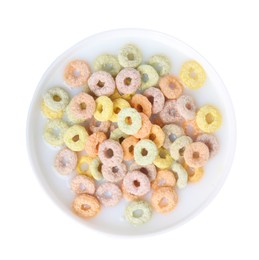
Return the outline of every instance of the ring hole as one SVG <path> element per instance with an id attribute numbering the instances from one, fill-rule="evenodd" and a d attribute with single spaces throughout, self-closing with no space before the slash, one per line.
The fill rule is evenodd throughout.
<path id="1" fill-rule="evenodd" d="M 189 77 L 193 79 L 197 79 L 197 75 L 195 71 L 196 70 L 191 69 L 193 70 L 190 70 L 189 75 Z"/>
<path id="2" fill-rule="evenodd" d="M 80 183 L 79 186 L 80 191 L 82 192 L 86 191 L 86 186 L 82 183 Z"/>
<path id="3" fill-rule="evenodd" d="M 86 172 L 88 169 L 88 165 L 86 162 L 84 164 L 83 162 L 80 166 L 80 168 L 82 172 Z"/>
<path id="4" fill-rule="evenodd" d="M 136 110 L 141 113 L 142 111 L 143 113 L 143 109 L 142 105 L 138 104 L 136 107 Z"/>
<path id="5" fill-rule="evenodd" d="M 165 150 L 160 150 L 159 154 L 160 158 L 165 159 L 167 154 Z"/>
<path id="6" fill-rule="evenodd" d="M 73 142 L 77 142 L 79 139 L 79 135 L 76 135 L 72 138 Z"/>
<path id="7" fill-rule="evenodd" d="M 96 127 L 100 127 L 101 123 L 100 121 L 95 121 L 95 125 Z"/>
<path id="8" fill-rule="evenodd" d="M 139 186 L 140 188 L 140 182 L 138 180 L 134 180 L 134 183 L 133 181 L 134 186 L 138 188 Z"/>
<path id="9" fill-rule="evenodd" d="M 209 125 L 210 124 L 214 122 L 214 118 L 212 114 L 210 113 L 209 112 L 206 116 L 206 121 Z"/>
<path id="10" fill-rule="evenodd" d="M 109 149 L 105 151 L 105 154 L 106 158 L 112 158 L 114 154 L 112 149 Z"/>
<path id="11" fill-rule="evenodd" d="M 114 166 L 113 168 L 112 166 L 112 171 L 113 173 L 117 173 L 119 170 L 120 169 L 116 166 Z"/>
<path id="12" fill-rule="evenodd" d="M 147 82 L 149 81 L 149 77 L 148 74 L 144 73 L 141 78 L 142 82 L 146 83 Z"/>
<path id="13" fill-rule="evenodd" d="M 133 61 L 134 59 L 134 54 L 130 53 L 127 55 L 127 59 L 130 61 Z"/>
<path id="14" fill-rule="evenodd" d="M 86 211 L 90 209 L 91 207 L 87 204 L 82 204 L 81 206 L 81 210 Z"/>
<path id="15" fill-rule="evenodd" d="M 164 180 L 163 178 L 158 181 L 158 186 L 162 187 L 163 186 L 166 184 L 165 178 Z"/>
<path id="16" fill-rule="evenodd" d="M 139 169 L 140 172 L 146 175 L 148 175 L 148 170 L 145 168 L 143 167 Z"/>
<path id="17" fill-rule="evenodd" d="M 154 102 L 154 97 L 152 96 L 148 96 L 147 98 L 150 102 L 152 105 Z"/>
<path id="18" fill-rule="evenodd" d="M 150 140 L 154 141 L 156 139 L 156 135 L 152 133 L 151 133 L 149 137 Z"/>
<path id="19" fill-rule="evenodd" d="M 101 113 L 103 112 L 103 105 L 102 104 L 98 104 L 97 109 L 98 112 Z"/>
<path id="20" fill-rule="evenodd" d="M 60 133 L 60 129 L 56 127 L 52 129 L 52 134 L 57 137 L 58 137 Z"/>
<path id="21" fill-rule="evenodd" d="M 134 149 L 134 146 L 132 144 L 128 149 L 129 153 L 133 153 Z"/>
<path id="22" fill-rule="evenodd" d="M 162 71 L 162 67 L 163 68 L 159 63 L 154 63 L 156 64 L 152 64 L 152 65 L 154 68 L 158 73 L 159 75 Z"/>
<path id="23" fill-rule="evenodd" d="M 66 167 L 69 163 L 69 159 L 65 157 L 62 157 L 60 161 L 61 166 Z"/>
<path id="24" fill-rule="evenodd" d="M 174 134 L 172 132 L 169 136 L 169 138 L 170 142 L 174 142 L 177 138 L 178 137 Z"/>
<path id="25" fill-rule="evenodd" d="M 84 103 L 80 103 L 80 108 L 81 110 L 85 110 L 86 108 L 86 103 L 82 102 Z"/>
<path id="26" fill-rule="evenodd" d="M 114 113 L 117 114 L 122 110 L 118 107 L 117 107 L 114 109 Z"/>
<path id="27" fill-rule="evenodd" d="M 61 97 L 59 95 L 55 95 L 54 94 L 53 99 L 55 102 L 60 102 L 61 101 Z"/>
<path id="28" fill-rule="evenodd" d="M 127 87 L 128 86 L 131 84 L 132 79 L 128 77 L 124 79 L 124 83 Z"/>
<path id="29" fill-rule="evenodd" d="M 101 88 L 104 87 L 105 83 L 99 80 L 97 84 L 97 86 Z"/>
<path id="30" fill-rule="evenodd" d="M 192 108 L 191 104 L 190 103 L 186 103 L 185 105 L 186 109 L 191 110 Z"/>
<path id="31" fill-rule="evenodd" d="M 103 194 L 103 196 L 107 199 L 111 199 L 112 197 L 112 193 L 109 191 L 105 191 Z"/>
<path id="32" fill-rule="evenodd" d="M 76 78 L 80 77 L 81 74 L 79 70 L 75 69 L 73 72 L 73 76 Z"/>
<path id="33" fill-rule="evenodd" d="M 108 63 L 106 64 L 104 64 L 102 68 L 103 68 L 104 71 L 108 71 L 108 72 L 112 70 L 113 69 L 113 65 Z"/>
<path id="34" fill-rule="evenodd" d="M 123 137 L 121 137 L 118 139 L 119 143 L 122 143 L 123 142 L 125 138 Z"/>
<path id="35" fill-rule="evenodd" d="M 159 206 L 160 208 L 164 208 L 164 207 L 168 206 L 168 199 L 164 197 L 159 201 Z"/>
<path id="36" fill-rule="evenodd" d="M 179 155 L 182 156 L 183 156 L 184 150 L 185 152 L 185 147 L 182 147 L 179 151 Z"/>
<path id="37" fill-rule="evenodd" d="M 169 85 L 168 85 L 171 90 L 174 90 L 175 88 L 175 84 L 172 82 L 170 82 Z"/>
<path id="38" fill-rule="evenodd" d="M 138 218 L 142 217 L 144 213 L 142 209 L 136 209 L 138 210 L 134 210 L 132 215 L 133 215 L 134 218 Z"/>
<path id="39" fill-rule="evenodd" d="M 194 152 L 193 155 L 193 159 L 198 159 L 199 157 L 199 152 Z"/>
<path id="40" fill-rule="evenodd" d="M 145 156 L 149 153 L 148 152 L 144 147 L 141 151 L 141 155 L 144 156 Z"/>
<path id="41" fill-rule="evenodd" d="M 132 123 L 132 121 L 131 117 L 126 117 L 125 119 L 125 123 L 129 125 L 133 124 Z"/>
<path id="42" fill-rule="evenodd" d="M 100 163 L 97 168 L 98 171 L 101 172 L 102 165 Z"/>

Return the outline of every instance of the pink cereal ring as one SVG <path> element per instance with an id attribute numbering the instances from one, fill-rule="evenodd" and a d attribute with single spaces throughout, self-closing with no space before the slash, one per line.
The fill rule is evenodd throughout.
<path id="1" fill-rule="evenodd" d="M 135 163 L 132 163 L 129 167 L 129 171 L 135 171 L 135 170 L 139 171 L 144 174 L 149 178 L 150 182 L 154 181 L 155 180 L 157 175 L 157 171 L 155 165 L 153 164 L 148 165 L 144 166 L 138 165 L 138 164 L 134 162 Z"/>
<path id="2" fill-rule="evenodd" d="M 108 132 L 111 125 L 111 122 L 109 121 L 104 121 L 102 122 L 98 121 L 93 117 L 92 117 L 89 123 L 89 128 L 92 133 L 101 132 L 107 133 Z"/>
<path id="3" fill-rule="evenodd" d="M 196 114 L 196 107 L 193 96 L 183 95 L 179 97 L 176 102 L 176 106 L 179 113 L 185 120 L 190 120 L 195 118 Z"/>
<path id="4" fill-rule="evenodd" d="M 146 96 L 152 105 L 152 113 L 154 114 L 158 113 L 163 109 L 165 101 L 165 98 L 163 94 L 159 89 L 154 87 L 150 87 L 144 91 L 143 95 Z"/>
<path id="5" fill-rule="evenodd" d="M 93 195 L 95 192 L 95 183 L 93 179 L 88 177 L 84 175 L 77 175 L 71 180 L 70 187 L 71 185 L 71 190 L 77 194 L 88 194 Z"/>
<path id="6" fill-rule="evenodd" d="M 182 120 L 182 118 L 177 109 L 176 105 L 176 101 L 174 100 L 167 100 L 165 103 L 164 107 L 160 113 L 159 112 L 159 116 L 163 123 L 168 124 L 172 123 L 181 122 Z"/>
<path id="7" fill-rule="evenodd" d="M 209 149 L 210 154 L 210 158 L 214 157 L 217 153 L 219 149 L 219 144 L 218 140 L 215 135 L 209 134 L 201 134 L 196 138 L 196 142 L 201 142 L 205 144 Z"/>
<path id="8" fill-rule="evenodd" d="M 141 83 L 141 76 L 139 72 L 136 69 L 132 68 L 127 68 L 123 69 L 117 74 L 116 79 L 116 85 L 118 90 L 120 94 L 130 94 L 136 92 L 136 90 L 140 87 Z"/>
<path id="9" fill-rule="evenodd" d="M 125 176 L 127 171 L 127 168 L 125 164 L 123 163 L 121 163 L 115 166 L 108 166 L 103 164 L 101 169 L 102 173 L 104 179 L 110 182 L 118 182 L 122 180 Z"/>

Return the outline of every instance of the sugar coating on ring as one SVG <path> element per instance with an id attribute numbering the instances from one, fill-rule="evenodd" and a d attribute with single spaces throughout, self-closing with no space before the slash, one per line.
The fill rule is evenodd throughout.
<path id="1" fill-rule="evenodd" d="M 209 149 L 210 154 L 210 158 L 212 158 L 216 155 L 219 150 L 219 144 L 218 140 L 215 135 L 209 134 L 201 134 L 196 138 L 196 142 L 203 142 Z"/>
<path id="2" fill-rule="evenodd" d="M 101 171 L 101 163 L 98 157 L 96 157 L 92 160 L 91 161 L 89 165 L 89 169 L 90 173 L 94 179 L 98 181 L 102 179 L 103 179 L 103 177 Z"/>
<path id="3" fill-rule="evenodd" d="M 187 165 L 195 168 L 202 167 L 205 165 L 209 158 L 209 148 L 204 143 L 200 142 L 193 142 L 193 143 L 186 147 L 184 153 L 184 159 Z"/>
<path id="4" fill-rule="evenodd" d="M 158 73 L 157 72 L 151 65 L 143 64 L 136 69 L 140 72 L 141 78 L 141 87 L 140 85 L 141 90 L 145 90 L 156 85 L 158 83 L 159 77 Z"/>
<path id="5" fill-rule="evenodd" d="M 192 61 L 188 61 L 183 64 L 180 71 L 180 77 L 183 83 L 188 87 L 192 89 L 196 89 L 202 87 L 200 86 L 204 85 L 206 78 L 206 74 L 203 68 L 198 62 L 191 60 Z"/>
<path id="6" fill-rule="evenodd" d="M 129 171 L 139 171 L 147 176 L 150 181 L 151 182 L 155 180 L 157 173 L 157 171 L 155 165 L 153 164 L 143 166 L 139 165 L 138 164 L 134 162 L 135 163 L 130 164 L 129 169 Z"/>
<path id="7" fill-rule="evenodd" d="M 121 69 L 121 67 L 119 63 L 117 58 L 115 56 L 108 54 L 102 54 L 104 55 L 99 55 L 95 60 L 93 65 L 95 71 L 105 71 L 109 73 L 113 76 L 115 77 L 119 72 Z"/>
<path id="8" fill-rule="evenodd" d="M 122 182 L 121 188 L 123 195 L 124 198 L 128 201 L 137 201 L 143 199 L 143 196 L 137 196 L 130 193 L 126 191 L 125 187 L 124 186 Z"/>
<path id="9" fill-rule="evenodd" d="M 131 44 L 127 44 L 121 48 L 118 55 L 118 59 L 121 66 L 125 68 L 135 68 L 139 66 L 142 61 L 142 55 L 140 50 L 135 45 Z"/>
<path id="10" fill-rule="evenodd" d="M 131 100 L 131 104 L 133 108 L 135 108 L 138 112 L 146 114 L 149 118 L 151 116 L 152 112 L 152 106 L 148 99 L 143 95 L 139 94 L 135 94 L 132 98 Z"/>
<path id="11" fill-rule="evenodd" d="M 181 82 L 180 82 L 178 78 L 172 75 L 166 75 L 161 78 L 158 85 L 165 96 L 166 98 L 171 99 L 176 99 L 182 94 L 183 90 L 183 86 Z"/>
<path id="12" fill-rule="evenodd" d="M 143 224 L 147 222 L 151 219 L 152 215 L 152 211 L 150 205 L 145 201 L 133 201 L 129 203 L 125 210 L 124 216 L 125 214 L 125 219 L 130 223 L 134 225 L 139 225 Z M 137 213 L 140 212 L 140 215 Z"/>
<path id="13" fill-rule="evenodd" d="M 106 182 L 106 183 L 99 184 L 101 185 L 97 188 L 96 193 L 96 195 L 100 202 L 105 206 L 114 206 L 118 204 L 122 197 L 122 193 L 119 187 L 115 184 Z"/>
<path id="14" fill-rule="evenodd" d="M 182 121 L 182 118 L 177 109 L 176 105 L 176 101 L 174 100 L 167 100 L 165 103 L 164 107 L 160 113 L 159 112 L 159 116 L 164 124 L 179 123 Z"/>
<path id="15" fill-rule="evenodd" d="M 64 79 L 67 84 L 73 87 L 80 87 L 86 85 L 88 79 L 90 75 L 90 68 L 86 61 L 80 60 L 74 60 L 67 64 L 66 68 L 65 66 L 64 75 Z"/>
<path id="16" fill-rule="evenodd" d="M 195 139 L 201 132 L 197 125 L 196 120 L 194 119 L 186 121 L 185 120 L 182 124 L 182 126 L 186 135 L 190 136 L 193 139 Z"/>
<path id="17" fill-rule="evenodd" d="M 65 109 L 69 102 L 69 94 L 63 88 L 59 87 L 53 87 L 49 89 L 48 89 L 46 93 L 43 96 L 43 100 L 45 105 L 50 109 L 54 111 L 61 111 Z"/>
<path id="18" fill-rule="evenodd" d="M 99 145 L 105 140 L 107 139 L 105 133 L 101 132 L 97 132 L 92 134 L 87 138 L 85 145 L 85 150 L 87 154 L 91 157 L 93 157 L 97 156 L 98 152 Z"/>
<path id="19" fill-rule="evenodd" d="M 95 72 L 89 77 L 88 82 L 89 89 L 94 93 L 94 95 L 98 97 L 101 96 L 106 95 L 104 96 L 109 96 L 113 94 L 115 90 L 115 82 L 112 76 L 108 72 L 104 71 L 99 71 Z"/>
<path id="20" fill-rule="evenodd" d="M 126 164 L 124 163 L 119 163 L 113 166 L 109 166 L 105 164 L 103 164 L 101 169 L 102 173 L 104 179 L 110 182 L 114 182 L 116 183 L 121 181 L 125 177 L 127 170 Z"/>
<path id="21" fill-rule="evenodd" d="M 156 125 L 152 125 L 149 136 L 149 139 L 155 143 L 158 149 L 159 148 L 164 144 L 165 137 L 165 134 L 160 126 Z"/>
<path id="22" fill-rule="evenodd" d="M 105 121 L 109 120 L 113 113 L 113 103 L 109 97 L 105 96 L 101 96 L 96 99 L 96 109 L 94 113 L 94 115 L 95 119 L 102 122 Z"/>
<path id="23" fill-rule="evenodd" d="M 176 102 L 176 106 L 179 113 L 185 120 L 190 120 L 195 118 L 196 112 L 196 106 L 193 97 L 188 95 L 183 95 L 179 97 Z"/>
<path id="24" fill-rule="evenodd" d="M 154 209 L 156 211 L 160 213 L 166 213 L 172 211 L 176 206 L 178 202 L 178 196 L 175 190 L 176 189 L 174 189 L 170 187 L 161 187 L 154 191 L 151 196 L 151 205 Z"/>
<path id="25" fill-rule="evenodd" d="M 130 136 L 126 138 L 121 142 L 122 150 L 123 148 L 124 159 L 125 161 L 129 161 L 134 159 L 134 147 L 139 140 L 139 139 L 133 136 Z"/>
<path id="26" fill-rule="evenodd" d="M 177 178 L 176 185 L 179 189 L 185 188 L 187 184 L 188 180 L 188 175 L 186 170 L 185 169 L 180 163 L 174 162 L 171 167 L 172 171 L 176 174 Z"/>
<path id="27" fill-rule="evenodd" d="M 157 173 L 156 179 L 154 181 L 151 186 L 154 190 L 156 190 L 162 187 L 174 187 L 176 184 L 176 179 L 173 173 L 174 172 L 172 172 L 168 170 L 159 170 Z"/>
<path id="28" fill-rule="evenodd" d="M 150 190 L 150 182 L 147 176 L 139 171 L 136 171 L 136 170 L 127 173 L 123 180 L 123 183 L 125 190 L 131 194 L 138 196 L 143 196 L 147 194 Z"/>
<path id="29" fill-rule="evenodd" d="M 196 182 L 200 180 L 203 176 L 204 175 L 204 171 L 203 167 L 196 168 L 190 167 L 184 162 L 183 166 L 187 172 L 188 174 L 188 181 L 191 182 Z"/>
<path id="30" fill-rule="evenodd" d="M 113 101 L 113 113 L 109 120 L 113 122 L 117 122 L 118 120 L 118 113 L 124 108 L 129 108 L 130 106 L 129 102 L 122 98 L 118 98 Z"/>
<path id="31" fill-rule="evenodd" d="M 120 143 L 121 145 L 123 141 L 124 140 L 129 136 L 123 132 L 118 128 L 117 128 L 115 129 L 112 131 L 111 131 L 110 135 L 110 139 L 111 139 Z"/>
<path id="32" fill-rule="evenodd" d="M 92 133 L 98 132 L 102 132 L 106 133 L 108 132 L 111 125 L 111 122 L 107 121 L 105 121 L 101 122 L 97 120 L 93 117 L 92 117 L 89 123 L 89 128 Z"/>
<path id="33" fill-rule="evenodd" d="M 81 156 L 78 160 L 77 167 L 76 165 L 76 170 L 78 174 L 86 175 L 90 177 L 92 176 L 90 170 L 89 166 L 91 162 L 94 159 L 89 156 L 86 156 L 85 155 Z"/>
<path id="34" fill-rule="evenodd" d="M 157 157 L 158 151 L 156 145 L 150 140 L 146 139 L 142 139 L 135 145 L 134 150 L 134 158 L 137 164 L 142 165 L 147 165 L 152 164 L 156 157 Z"/>
<path id="35" fill-rule="evenodd" d="M 133 135 L 137 133 L 141 127 L 142 125 L 141 117 L 137 110 L 133 108 L 123 108 L 118 114 L 118 126 L 120 130 L 126 134 L 131 135 Z"/>
<path id="36" fill-rule="evenodd" d="M 91 195 L 85 194 L 79 194 L 74 200 L 72 204 L 73 211 L 78 215 L 81 217 L 86 218 L 90 218 L 95 216 L 99 213 L 100 209 L 100 204 L 98 200 L 98 199 Z"/>
<path id="37" fill-rule="evenodd" d="M 77 154 L 66 147 L 62 149 L 56 154 L 54 162 L 54 166 L 57 171 L 58 172 L 62 175 L 67 175 L 71 173 L 75 170 L 77 163 Z"/>
<path id="38" fill-rule="evenodd" d="M 140 113 L 142 124 L 141 128 L 139 130 L 136 134 L 134 134 L 135 137 L 140 139 L 147 138 L 148 138 L 151 130 L 152 124 L 149 119 L 144 113 Z"/>
<path id="39" fill-rule="evenodd" d="M 122 162 L 123 160 L 123 151 L 121 146 L 119 142 L 109 139 L 102 142 L 99 146 L 98 155 L 101 162 L 107 166 L 116 166 Z"/>
<path id="40" fill-rule="evenodd" d="M 151 87 L 147 89 L 143 92 L 143 95 L 147 97 L 152 106 L 152 113 L 155 114 L 159 113 L 163 108 L 164 107 L 165 99 L 164 95 L 163 94 L 159 89 L 154 87 Z"/>
<path id="41" fill-rule="evenodd" d="M 45 126 L 43 136 L 46 142 L 54 146 L 59 146 L 63 144 L 64 142 L 63 140 L 66 130 L 67 132 L 68 126 L 63 120 L 59 119 L 54 119 L 52 120 L 48 120 L 48 121 Z"/>
<path id="42" fill-rule="evenodd" d="M 173 161 L 173 160 L 170 154 L 167 149 L 166 149 L 162 147 L 158 149 L 158 154 L 154 161 L 153 162 L 156 167 L 160 169 L 168 169 L 171 165 Z"/>
<path id="43" fill-rule="evenodd" d="M 197 125 L 203 132 L 208 133 L 212 133 L 216 131 L 220 127 L 222 122 L 222 118 L 220 112 L 214 107 L 209 105 L 205 105 L 198 110 L 196 117 L 196 121 Z"/>
<path id="44" fill-rule="evenodd" d="M 171 65 L 170 61 L 166 56 L 162 55 L 154 55 L 149 59 L 148 64 L 150 64 L 156 70 L 159 76 L 163 76 L 169 73 L 171 69 Z"/>
<path id="45" fill-rule="evenodd" d="M 170 125 L 165 125 L 162 129 L 165 134 L 165 138 L 163 146 L 167 149 L 169 150 L 172 143 L 179 137 L 184 135 L 184 133 L 183 129 L 179 126 L 175 124 L 168 124 Z"/>
<path id="46" fill-rule="evenodd" d="M 95 192 L 95 183 L 93 179 L 88 177 L 84 175 L 75 175 L 77 176 L 73 177 L 70 183 L 71 190 L 77 194 L 88 194 L 93 195 Z"/>
<path id="47" fill-rule="evenodd" d="M 64 112 L 63 110 L 57 111 L 52 110 L 46 106 L 45 102 L 43 101 L 42 100 L 41 106 L 41 110 L 44 116 L 50 119 L 59 119 L 63 117 Z"/>

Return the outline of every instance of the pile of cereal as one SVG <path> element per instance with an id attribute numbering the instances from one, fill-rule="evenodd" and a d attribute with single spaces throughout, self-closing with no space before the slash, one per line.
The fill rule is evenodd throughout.
<path id="1" fill-rule="evenodd" d="M 71 99 L 65 88 L 57 87 L 50 88 L 45 94 L 41 106 L 43 115 L 49 119 L 45 126 L 44 137 L 45 141 L 52 145 L 61 147 L 54 160 L 54 168 L 62 175 L 71 175 L 70 188 L 76 194 L 72 204 L 73 211 L 78 215 L 85 218 L 94 217 L 101 210 L 101 206 L 108 207 L 115 206 L 123 198 L 130 202 L 126 207 L 124 214 L 126 220 L 135 225 L 146 223 L 152 217 L 152 210 L 162 213 L 170 212 L 175 208 L 178 202 L 177 190 L 186 187 L 187 183 L 199 181 L 204 173 L 203 167 L 217 152 L 219 148 L 218 139 L 212 134 L 221 126 L 221 116 L 217 108 L 208 104 L 197 108 L 193 97 L 183 93 L 185 86 L 191 89 L 197 89 L 204 85 L 206 78 L 205 72 L 201 65 L 195 61 L 186 61 L 181 68 L 179 77 L 170 74 L 171 67 L 169 59 L 162 55 L 153 55 L 146 64 L 142 64 L 142 55 L 140 50 L 132 44 L 128 44 L 119 51 L 118 57 L 108 54 L 98 56 L 93 65 L 95 72 L 91 73 L 91 69 L 85 60 L 73 60 L 65 67 L 64 76 L 65 83 L 72 88 L 84 87 L 80 93 L 75 95 Z"/>

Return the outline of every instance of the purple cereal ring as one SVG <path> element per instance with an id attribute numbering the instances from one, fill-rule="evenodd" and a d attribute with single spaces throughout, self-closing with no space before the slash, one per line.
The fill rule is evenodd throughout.
<path id="1" fill-rule="evenodd" d="M 127 68 L 123 69 L 117 74 L 116 79 L 115 78 L 117 88 L 120 94 L 130 94 L 136 92 L 136 90 L 140 87 L 141 83 L 141 76 L 139 72 L 136 69 L 132 68 Z"/>
<path id="2" fill-rule="evenodd" d="M 214 157 L 217 153 L 219 149 L 219 144 L 218 140 L 214 135 L 210 134 L 201 134 L 196 138 L 196 142 L 201 142 L 205 144 L 209 148 L 210 158 Z"/>
<path id="3" fill-rule="evenodd" d="M 92 117 L 89 123 L 89 128 L 92 133 L 101 132 L 107 133 L 108 132 L 111 125 L 111 122 L 109 121 L 104 121 L 102 122 L 98 121 L 93 117 Z"/>
<path id="4" fill-rule="evenodd" d="M 149 178 L 150 182 L 154 181 L 157 175 L 157 171 L 155 165 L 153 164 L 148 165 L 144 166 L 139 165 L 134 162 L 134 163 L 129 166 L 129 171 L 135 171 L 135 170 L 139 171 L 144 174 Z"/>
<path id="5" fill-rule="evenodd" d="M 120 163 L 115 166 L 108 166 L 103 164 L 101 169 L 102 173 L 104 179 L 110 182 L 119 182 L 125 177 L 127 170 L 127 168 L 125 164 L 124 163 Z"/>
<path id="6" fill-rule="evenodd" d="M 154 87 L 151 87 L 144 91 L 143 95 L 146 96 L 152 105 L 152 113 L 154 114 L 158 113 L 163 109 L 165 101 L 165 98 L 163 94 L 159 89 Z"/>
<path id="7" fill-rule="evenodd" d="M 91 178 L 88 177 L 84 175 L 76 175 L 71 181 L 70 186 L 72 191 L 76 193 L 77 194 L 88 194 L 93 195 L 95 192 L 95 181 Z"/>
<path id="8" fill-rule="evenodd" d="M 147 176 L 139 171 L 133 171 L 128 173 L 127 174 L 123 180 L 123 184 L 126 191 L 131 194 L 138 196 L 143 196 L 149 192 L 150 190 L 150 182 Z"/>
<path id="9" fill-rule="evenodd" d="M 97 188 L 96 195 L 100 202 L 105 206 L 114 206 L 118 204 L 122 197 L 122 193 L 120 189 L 116 184 L 106 182 L 108 183 L 103 183 Z"/>
<path id="10" fill-rule="evenodd" d="M 62 148 L 57 154 L 55 158 L 54 165 L 55 168 L 60 174 L 65 175 L 72 173 L 75 169 L 77 164 L 77 154 L 73 151 L 67 148 Z"/>
<path id="11" fill-rule="evenodd" d="M 165 103 L 164 107 L 160 113 L 159 112 L 159 116 L 163 123 L 168 124 L 172 123 L 181 122 L 182 120 L 182 118 L 179 113 L 176 107 L 176 101 L 174 100 L 167 100 Z"/>
<path id="12" fill-rule="evenodd" d="M 195 118 L 196 112 L 196 107 L 194 99 L 192 96 L 184 95 L 183 95 L 179 97 L 176 102 L 176 107 L 180 115 L 186 120 L 190 120 Z"/>
<path id="13" fill-rule="evenodd" d="M 88 80 L 88 85 L 91 91 L 97 96 L 101 96 L 106 95 L 104 96 L 109 96 L 113 94 L 115 90 L 115 82 L 113 78 L 108 72 L 104 71 L 97 71 L 92 74 Z"/>

